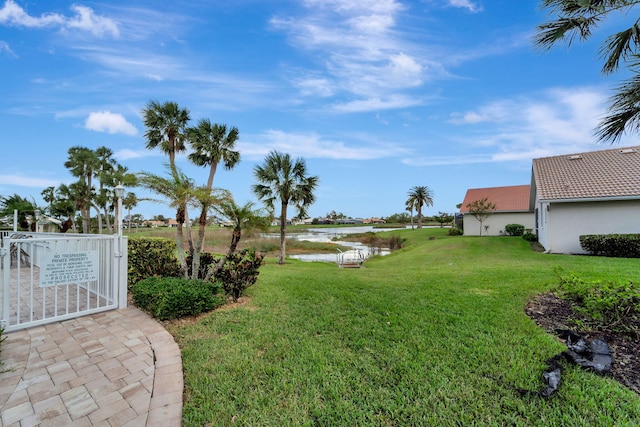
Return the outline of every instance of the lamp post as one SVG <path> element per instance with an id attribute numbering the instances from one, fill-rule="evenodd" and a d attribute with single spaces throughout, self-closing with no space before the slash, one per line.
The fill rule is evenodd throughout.
<path id="1" fill-rule="evenodd" d="M 126 253 L 123 247 L 122 212 L 122 201 L 125 190 L 121 184 L 119 184 L 113 189 L 117 199 L 116 210 L 117 208 L 116 220 L 118 229 L 117 232 L 117 249 L 114 255 L 114 267 L 115 285 L 117 289 L 118 308 L 122 308 L 126 307 L 127 297 L 126 287 L 127 279 L 126 273 L 127 269 L 126 265 L 127 263 Z"/>
<path id="2" fill-rule="evenodd" d="M 118 235 L 122 236 L 122 201 L 124 194 L 125 189 L 120 183 L 114 189 L 117 200 L 117 219 Z"/>
<path id="3" fill-rule="evenodd" d="M 39 221 L 41 217 L 41 212 L 39 209 L 35 209 L 34 215 L 35 217 L 35 231 L 37 232 L 41 231 L 39 229 Z"/>

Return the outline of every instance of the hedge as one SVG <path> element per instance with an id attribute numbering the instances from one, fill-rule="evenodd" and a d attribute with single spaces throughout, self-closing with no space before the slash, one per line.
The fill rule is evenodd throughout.
<path id="1" fill-rule="evenodd" d="M 640 234 L 608 234 L 606 235 L 580 235 L 580 242 L 582 249 L 591 255 L 611 257 L 634 258 L 640 258 Z"/>

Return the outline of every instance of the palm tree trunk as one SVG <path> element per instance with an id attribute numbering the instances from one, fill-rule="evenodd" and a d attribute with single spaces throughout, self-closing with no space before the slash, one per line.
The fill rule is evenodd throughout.
<path id="1" fill-rule="evenodd" d="M 417 210 L 418 214 L 418 223 L 417 227 L 418 229 L 422 229 L 422 217 L 421 206 L 418 206 Z"/>
<path id="2" fill-rule="evenodd" d="M 198 221 L 199 226 L 198 229 L 198 235 L 197 240 L 195 245 L 191 251 L 192 255 L 192 279 L 198 279 L 200 267 L 200 261 L 202 249 L 204 243 L 206 227 L 207 212 L 208 206 L 203 206 L 201 214 Z"/>

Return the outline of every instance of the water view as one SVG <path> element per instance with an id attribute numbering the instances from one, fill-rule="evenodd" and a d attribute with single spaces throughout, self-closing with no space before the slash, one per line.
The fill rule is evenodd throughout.
<path id="1" fill-rule="evenodd" d="M 376 248 L 368 246 L 360 242 L 353 242 L 340 240 L 340 238 L 353 234 L 357 234 L 371 232 L 377 233 L 387 231 L 397 230 L 397 228 L 375 228 L 372 226 L 357 226 L 353 227 L 310 228 L 302 232 L 296 233 L 287 233 L 287 238 L 324 243 L 338 243 L 343 246 L 347 246 L 355 250 L 359 250 L 366 259 L 374 255 L 388 255 L 391 251 L 387 248 Z M 305 254 L 290 255 L 288 257 L 304 261 L 317 262 L 336 262 L 338 253 L 327 253 Z M 280 234 L 274 233 L 269 233 L 264 236 L 269 237 L 278 238 Z"/>

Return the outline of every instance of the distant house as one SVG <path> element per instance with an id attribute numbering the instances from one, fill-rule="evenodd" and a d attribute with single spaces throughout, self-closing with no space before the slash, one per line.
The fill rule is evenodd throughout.
<path id="1" fill-rule="evenodd" d="M 471 189 L 467 190 L 460 212 L 463 216 L 463 227 L 465 235 L 505 235 L 505 226 L 509 224 L 521 224 L 527 229 L 533 229 L 534 225 L 534 216 L 532 208 L 530 206 L 530 185 L 518 185 L 516 186 L 511 186 L 480 188 Z M 467 205 L 477 200 L 481 200 L 485 198 L 496 206 L 496 210 L 483 221 L 483 228 L 481 234 L 480 223 L 469 211 Z"/>
<path id="2" fill-rule="evenodd" d="M 547 251 L 557 253 L 584 253 L 578 239 L 582 234 L 640 233 L 640 146 L 574 154 L 534 159 L 532 170 L 531 206 L 535 213 L 535 228 L 539 241 Z"/>
<path id="3" fill-rule="evenodd" d="M 163 221 L 151 220 L 147 220 L 142 223 L 143 226 L 148 227 L 156 228 L 159 227 L 165 227 L 166 225 L 167 224 Z"/>

